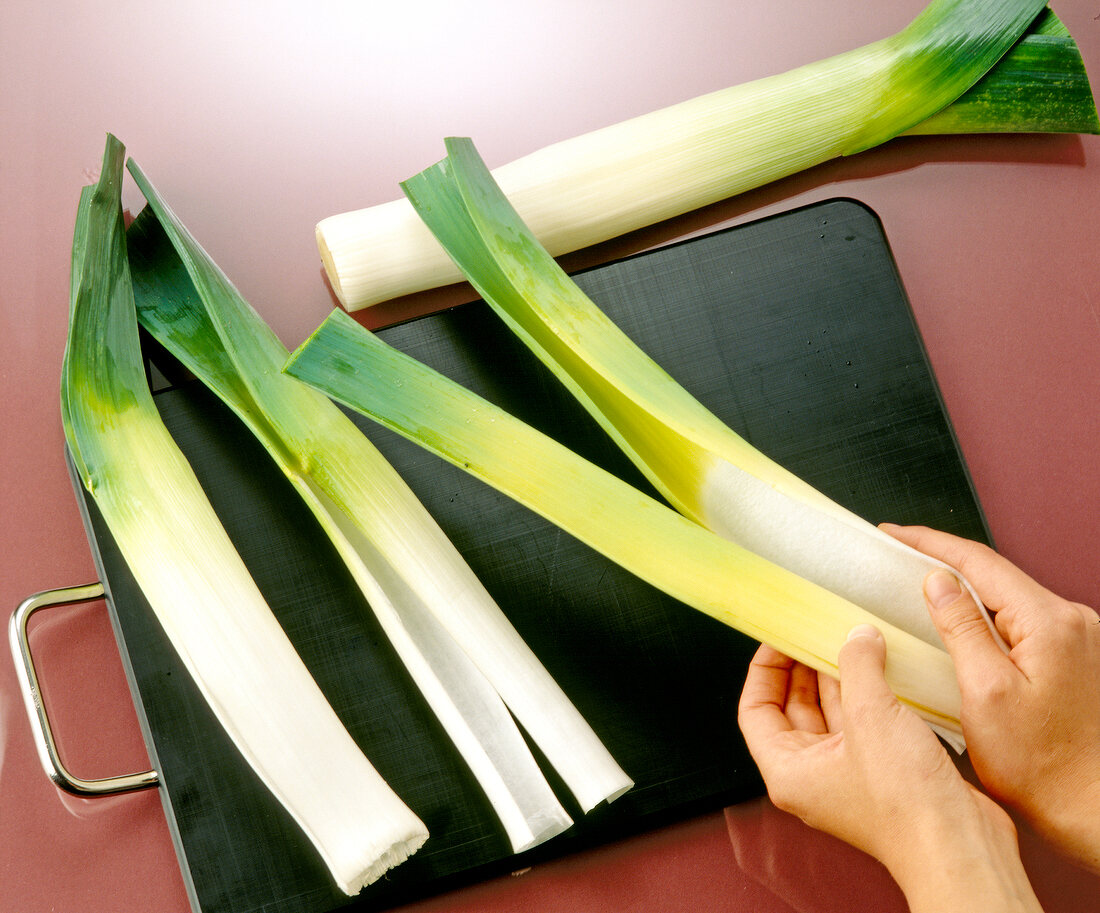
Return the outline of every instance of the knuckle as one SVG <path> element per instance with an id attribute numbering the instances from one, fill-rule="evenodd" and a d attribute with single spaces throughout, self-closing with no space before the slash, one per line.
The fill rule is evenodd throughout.
<path id="1" fill-rule="evenodd" d="M 1044 631 L 1056 642 L 1063 645 L 1080 645 L 1088 635 L 1090 627 L 1096 626 L 1096 622 L 1090 623 L 1089 613 L 1095 618 L 1100 618 L 1090 609 L 1082 604 L 1056 599 L 1044 609 Z"/>
<path id="2" fill-rule="evenodd" d="M 793 814 L 798 814 L 798 804 L 793 796 L 785 784 L 771 783 L 767 783 L 767 792 L 770 800 L 775 807 L 779 810 Z"/>
<path id="3" fill-rule="evenodd" d="M 968 540 L 961 545 L 953 556 L 953 563 L 957 570 L 966 576 L 983 576 L 983 572 L 986 571 L 1000 560 L 998 553 L 984 543 Z"/>
<path id="4" fill-rule="evenodd" d="M 1016 699 L 1016 680 L 1005 670 L 992 670 L 975 681 L 967 683 L 963 696 L 975 707 L 987 711 L 998 710 L 1014 703 Z"/>
<path id="5" fill-rule="evenodd" d="M 768 798 L 774 806 L 782 811 L 797 814 L 800 803 L 801 794 L 794 782 L 792 777 L 786 775 L 781 767 L 766 764 L 761 766 L 761 771 Z"/>
<path id="6" fill-rule="evenodd" d="M 947 636 L 956 640 L 968 640 L 972 638 L 989 636 L 988 625 L 985 618 L 967 596 L 962 596 L 943 610 L 940 615 L 942 629 Z"/>

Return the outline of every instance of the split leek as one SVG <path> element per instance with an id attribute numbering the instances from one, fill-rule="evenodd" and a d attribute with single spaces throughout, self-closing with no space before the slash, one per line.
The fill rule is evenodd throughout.
<path id="1" fill-rule="evenodd" d="M 62 372 L 61 399 L 65 437 L 80 480 L 92 495 L 133 574 L 186 668 L 243 756 L 312 841 L 341 889 L 351 895 L 415 852 L 428 836 L 424 826 L 379 776 L 350 737 L 276 621 L 217 518 L 190 467 L 162 423 L 148 389 L 140 353 L 120 200 L 124 148 L 109 136 L 99 183 L 83 191 L 77 217 L 72 263 L 70 325 Z"/>
<path id="2" fill-rule="evenodd" d="M 940 564 L 901 543 L 834 502 L 750 445 L 708 410 L 648 356 L 595 305 L 537 241 L 501 191 L 469 140 L 449 139 L 447 158 L 403 184 L 411 203 L 478 292 L 511 329 L 559 378 L 657 489 L 680 513 L 775 563 L 830 590 L 933 645 L 942 644 L 925 606 L 921 584 L 929 571 Z"/>
<path id="3" fill-rule="evenodd" d="M 934 0 L 908 27 L 892 37 L 788 72 L 721 90 L 545 147 L 495 170 L 494 176 L 542 243 L 555 257 L 705 206 L 843 155 L 860 152 L 900 134 L 999 131 L 1099 132 L 1096 110 L 1079 52 L 1063 26 L 1040 0 Z M 349 311 L 402 295 L 458 281 L 463 277 L 403 199 L 329 216 L 315 227 L 320 256 L 333 291 Z"/>
<path id="4" fill-rule="evenodd" d="M 397 651 L 492 804 L 516 852 L 558 835 L 572 822 L 544 778 L 512 717 L 513 713 L 586 811 L 623 793 L 633 784 L 525 643 L 403 479 L 353 423 L 325 396 L 280 372 L 289 352 L 190 234 L 133 160 L 128 165 L 149 204 L 130 229 L 130 251 L 139 318 L 146 329 L 230 406 L 258 438 L 310 508 L 350 570 Z"/>
<path id="5" fill-rule="evenodd" d="M 870 622 L 883 631 L 888 645 L 886 676 L 897 695 L 946 736 L 959 743 L 959 693 L 948 653 L 872 616 L 866 610 L 770 562 L 700 526 L 379 339 L 337 308 L 294 353 L 284 370 L 399 433 L 514 498 L 633 573 L 677 599 L 821 671 L 836 675 L 836 655 L 853 625 Z"/>

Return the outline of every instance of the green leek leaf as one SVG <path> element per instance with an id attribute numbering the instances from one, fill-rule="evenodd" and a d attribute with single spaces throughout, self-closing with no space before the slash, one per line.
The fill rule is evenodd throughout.
<path id="1" fill-rule="evenodd" d="M 1100 134 L 1100 120 L 1080 52 L 1065 26 L 1048 8 L 1028 32 L 984 77 L 952 104 L 907 131 L 909 135 L 1011 132 Z"/>

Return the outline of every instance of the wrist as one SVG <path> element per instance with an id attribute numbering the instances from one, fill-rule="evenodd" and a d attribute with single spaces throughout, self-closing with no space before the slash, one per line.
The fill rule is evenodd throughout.
<path id="1" fill-rule="evenodd" d="M 1018 913 L 1042 913 L 1022 864 L 1015 829 L 1007 815 L 998 807 L 992 814 L 964 815 L 949 820 L 945 818 L 919 824 L 910 831 L 910 839 L 899 843 L 906 851 L 884 862 L 901 888 L 913 913 L 949 913 L 979 909 Z"/>
<path id="2" fill-rule="evenodd" d="M 1100 875 L 1100 777 L 1090 783 L 1076 785 L 1072 799 L 1058 804 L 1052 802 L 1037 811 L 1029 808 L 1024 816 L 1032 829 L 1071 860 Z"/>

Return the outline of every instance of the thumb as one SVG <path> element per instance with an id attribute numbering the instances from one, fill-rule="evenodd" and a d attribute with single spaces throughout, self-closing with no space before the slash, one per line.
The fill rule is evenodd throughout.
<path id="1" fill-rule="evenodd" d="M 924 595 L 933 621 L 955 665 L 961 679 L 969 670 L 986 664 L 1004 661 L 1004 653 L 995 641 L 985 616 L 970 595 L 961 585 L 954 575 L 944 569 L 936 569 L 929 573 L 924 582 Z"/>
<path id="2" fill-rule="evenodd" d="M 866 713 L 875 714 L 896 703 L 896 698 L 885 680 L 886 644 L 881 632 L 872 626 L 864 624 L 853 628 L 838 655 L 838 667 L 841 684 L 841 707 L 846 722 L 861 717 Z"/>

